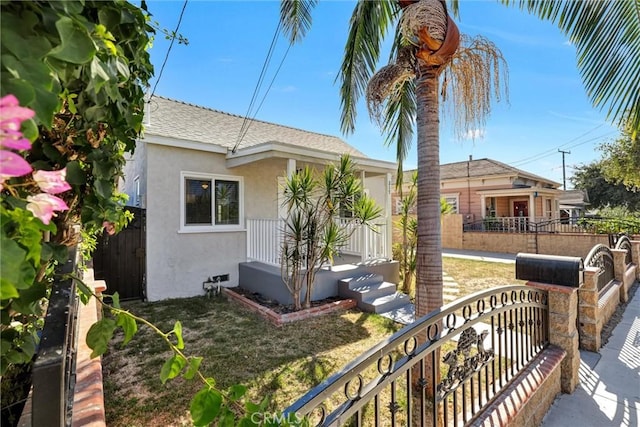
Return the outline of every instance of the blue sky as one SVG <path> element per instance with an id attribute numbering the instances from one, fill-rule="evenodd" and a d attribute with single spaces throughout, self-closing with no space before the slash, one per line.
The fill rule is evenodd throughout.
<path id="1" fill-rule="evenodd" d="M 605 114 L 593 108 L 585 93 L 576 64 L 575 49 L 555 26 L 514 8 L 508 8 L 493 1 L 461 0 L 458 26 L 463 34 L 481 35 L 491 40 L 501 49 L 509 67 L 509 102 L 496 102 L 484 129 L 476 130 L 476 139 L 456 138 L 447 116 L 441 119 L 440 163 L 464 161 L 471 155 L 476 159 L 491 158 L 562 183 L 562 156 L 558 149 L 572 152 L 566 155 L 567 188 L 574 165 L 591 162 L 602 157 L 597 145 L 618 136 L 617 129 L 605 121 Z M 174 44 L 155 94 L 244 116 L 248 108 L 278 22 L 279 6 L 277 1 L 191 1 L 186 6 L 179 32 L 189 40 L 188 46 Z M 395 148 L 383 145 L 384 138 L 375 124 L 370 120 L 364 102 L 359 107 L 355 134 L 341 135 L 339 117 L 339 88 L 334 82 L 342 60 L 350 16 L 354 5 L 353 1 L 320 1 L 315 10 L 312 28 L 303 41 L 291 48 L 255 118 L 326 134 L 339 136 L 372 158 L 395 161 Z M 149 10 L 161 27 L 174 30 L 184 1 L 150 1 Z M 288 47 L 286 40 L 280 36 L 255 106 L 260 103 Z M 169 44 L 159 33 L 150 52 L 157 78 Z M 405 168 L 416 167 L 415 142 Z M 391 40 L 382 56 L 385 65 Z"/>

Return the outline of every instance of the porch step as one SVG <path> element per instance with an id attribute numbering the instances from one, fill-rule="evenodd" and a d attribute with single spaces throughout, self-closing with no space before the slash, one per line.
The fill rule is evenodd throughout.
<path id="1" fill-rule="evenodd" d="M 376 313 L 388 312 L 401 307 L 405 306 L 411 302 L 409 298 L 406 294 L 399 292 L 395 292 L 392 294 L 370 299 L 364 299 L 360 302 L 358 302 L 358 306 L 365 311 Z"/>
<path id="2" fill-rule="evenodd" d="M 338 285 L 340 295 L 346 296 L 354 298 L 358 301 L 365 299 L 371 299 L 395 293 L 396 289 L 396 285 L 392 283 L 383 281 L 383 277 L 381 275 L 373 274 L 359 277 L 343 279 L 339 281 Z"/>

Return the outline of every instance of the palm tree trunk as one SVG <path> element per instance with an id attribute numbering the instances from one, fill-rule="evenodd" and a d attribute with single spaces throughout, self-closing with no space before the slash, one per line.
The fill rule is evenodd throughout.
<path id="1" fill-rule="evenodd" d="M 442 288 L 442 249 L 440 215 L 440 172 L 439 149 L 439 108 L 438 89 L 439 85 L 437 69 L 421 65 L 416 87 L 417 109 L 417 127 L 418 187 L 417 204 L 418 232 L 416 268 L 416 317 L 420 317 L 442 306 L 443 301 Z"/>
<path id="2" fill-rule="evenodd" d="M 416 319 L 425 315 L 442 306 L 443 301 L 442 290 L 442 254 L 440 211 L 439 122 L 439 82 L 437 69 L 420 64 L 416 86 L 417 116 L 416 114 L 417 128 L 418 178 L 417 189 L 417 234 L 416 275 L 416 295 L 415 299 Z M 426 393 L 429 398 L 435 396 L 437 384 L 440 382 L 439 363 L 436 362 L 435 378 L 433 377 L 432 360 L 428 356 L 425 360 L 425 375 Z M 436 349 L 433 356 L 435 361 L 440 360 L 440 350 Z M 420 338 L 426 341 L 426 334 Z"/>

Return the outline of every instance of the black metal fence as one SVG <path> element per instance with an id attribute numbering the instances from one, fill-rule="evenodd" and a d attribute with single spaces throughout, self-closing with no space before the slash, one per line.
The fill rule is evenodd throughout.
<path id="1" fill-rule="evenodd" d="M 71 414 L 75 384 L 75 367 L 77 343 L 77 307 L 78 303 L 73 279 L 57 280 L 53 283 L 46 316 L 36 359 L 34 363 L 32 378 L 32 393 L 31 426 L 66 426 L 71 424 Z M 70 273 L 75 270 L 76 248 L 69 248 L 69 261 L 57 271 L 62 274 Z"/>
<path id="2" fill-rule="evenodd" d="M 640 221 L 627 220 L 616 218 L 594 218 L 576 217 L 555 219 L 535 222 L 531 221 L 527 218 L 519 217 L 488 217 L 481 220 L 463 224 L 463 231 L 510 233 L 576 233 L 599 234 L 624 233 L 631 235 L 640 234 Z"/>
<path id="3" fill-rule="evenodd" d="M 313 425 L 326 426 L 354 425 L 358 426 L 433 425 L 460 426 L 468 424 L 548 345 L 548 308 L 546 291 L 524 286 L 505 286 L 473 294 L 434 311 L 399 331 L 347 365 L 344 369 L 310 391 L 284 411 L 286 418 L 308 416 Z"/>

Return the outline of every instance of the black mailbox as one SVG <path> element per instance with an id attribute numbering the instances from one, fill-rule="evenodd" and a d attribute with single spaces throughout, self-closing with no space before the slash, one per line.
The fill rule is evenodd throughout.
<path id="1" fill-rule="evenodd" d="M 582 258 L 578 257 L 561 256 L 525 253 L 519 253 L 516 257 L 516 279 L 573 287 L 579 287 L 583 282 L 583 275 L 584 267 Z"/>

